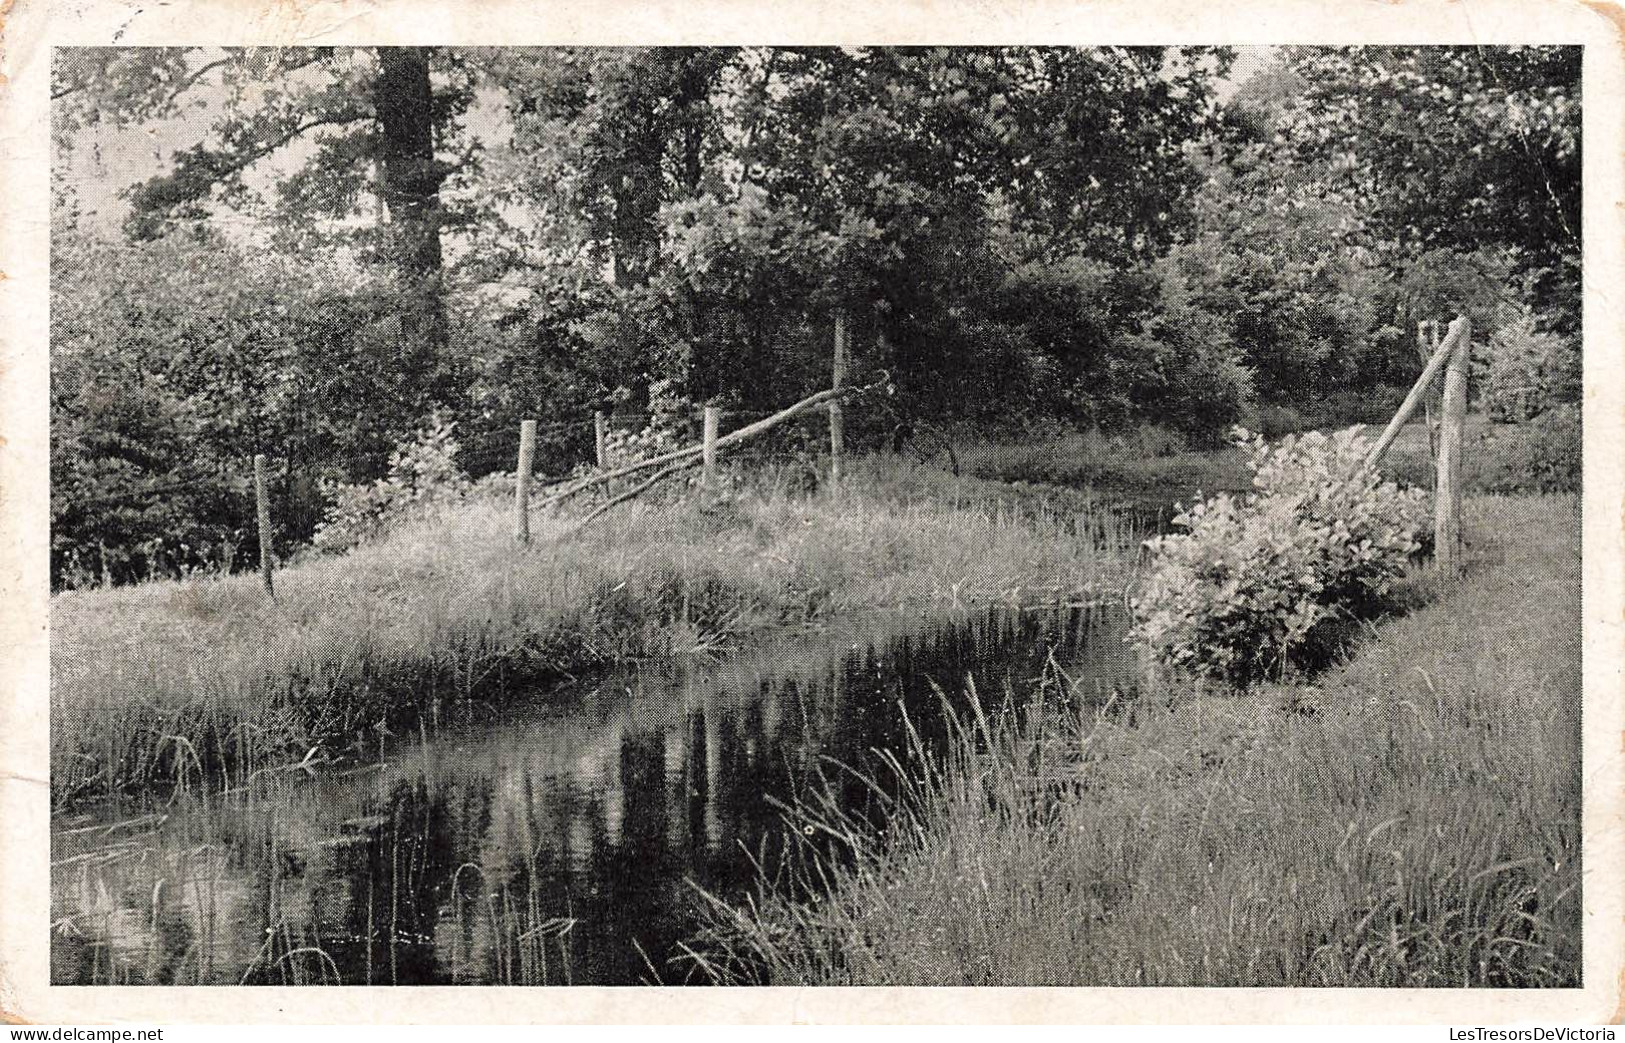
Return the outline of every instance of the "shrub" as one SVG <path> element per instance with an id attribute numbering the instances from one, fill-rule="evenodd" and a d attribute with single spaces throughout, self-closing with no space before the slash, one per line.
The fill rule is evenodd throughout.
<path id="1" fill-rule="evenodd" d="M 652 422 L 639 431 L 611 430 L 606 439 L 607 465 L 611 470 L 670 453 L 686 446 L 669 429 L 659 428 Z M 580 470 L 584 475 L 597 469 L 591 465 L 584 465 Z"/>
<path id="2" fill-rule="evenodd" d="M 1275 438 L 1300 432 L 1313 425 L 1303 412 L 1291 406 L 1278 404 L 1255 404 L 1247 412 L 1247 427 L 1266 438 Z"/>
<path id="3" fill-rule="evenodd" d="M 1194 447 L 1222 446 L 1228 429 L 1241 419 L 1243 407 L 1253 395 L 1251 376 L 1217 319 L 1198 310 L 1173 295 L 1164 300 L 1162 312 L 1145 321 L 1140 330 L 1120 335 L 1116 347 L 1119 356 L 1111 362 L 1111 381 L 1124 390 L 1131 404 L 1130 422 L 1149 423 L 1174 429 Z"/>
<path id="4" fill-rule="evenodd" d="M 460 447 L 455 435 L 455 424 L 436 414 L 418 432 L 413 442 L 392 454 L 388 475 L 370 484 L 324 483 L 324 491 L 333 501 L 313 535 L 312 544 L 317 550 L 340 553 L 378 536 L 429 506 L 462 498 L 471 488 L 468 478 L 455 462 Z"/>
<path id="5" fill-rule="evenodd" d="M 1527 313 L 1497 330 L 1491 337 L 1484 391 L 1485 407 L 1493 420 L 1514 422 L 1530 420 L 1561 404 L 1578 402 L 1581 389 L 1581 361 L 1579 345 L 1574 339 L 1538 329 L 1534 316 Z"/>
<path id="6" fill-rule="evenodd" d="M 665 455 L 686 447 L 671 418 L 656 414 L 642 429 L 632 430 L 611 428 L 605 440 L 607 470 L 617 469 Z M 651 494 L 650 499 L 657 500 L 663 496 L 669 497 L 674 490 L 699 481 L 698 471 L 693 471 L 665 483 L 663 488 Z M 595 462 L 583 462 L 575 467 L 571 473 L 573 478 L 583 478 L 601 472 Z M 624 480 L 632 485 L 645 480 L 656 472 L 651 470 Z M 621 489 L 615 486 L 601 486 L 592 494 L 598 497 Z"/>
<path id="7" fill-rule="evenodd" d="M 1528 422 L 1496 428 L 1468 458 L 1483 461 L 1472 466 L 1469 484 L 1486 492 L 1501 493 L 1555 493 L 1579 491 L 1581 486 L 1582 438 L 1580 405 L 1564 404 L 1548 409 Z"/>
<path id="8" fill-rule="evenodd" d="M 1131 639 L 1161 665 L 1241 686 L 1306 664 L 1304 654 L 1333 622 L 1366 614 L 1378 606 L 1409 561 L 1421 551 L 1429 523 L 1427 493 L 1386 482 L 1364 462 L 1370 444 L 1355 426 L 1331 437 L 1315 432 L 1269 444 L 1260 436 L 1238 431 L 1239 441 L 1248 453 L 1255 491 L 1240 498 L 1224 494 L 1197 503 L 1174 518 L 1188 532 L 1157 537 L 1148 543 L 1153 558 L 1149 576 L 1133 603 Z"/>

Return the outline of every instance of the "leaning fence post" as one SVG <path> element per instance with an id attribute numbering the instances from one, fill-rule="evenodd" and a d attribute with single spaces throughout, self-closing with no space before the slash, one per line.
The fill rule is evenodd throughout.
<path id="1" fill-rule="evenodd" d="M 1435 503 L 1435 563 L 1440 570 L 1452 572 L 1460 568 L 1462 561 L 1461 506 L 1461 470 L 1467 397 L 1467 385 L 1470 356 L 1470 320 L 1463 316 L 1456 320 L 1461 325 L 1445 376 Z"/>
<path id="2" fill-rule="evenodd" d="M 608 465 L 608 418 L 602 410 L 594 412 L 595 434 L 595 458 L 597 467 L 604 470 Z"/>
<path id="3" fill-rule="evenodd" d="M 1450 324 L 1445 339 L 1439 346 L 1400 407 L 1383 432 L 1367 457 L 1367 463 L 1374 467 L 1408 421 L 1423 398 L 1434 377 L 1464 337 L 1466 320 L 1465 316 L 1459 317 Z"/>
<path id="4" fill-rule="evenodd" d="M 263 585 L 268 596 L 275 601 L 270 514 L 266 475 L 266 459 L 264 454 L 256 454 L 253 459 L 256 502 L 256 513 Z"/>
<path id="5" fill-rule="evenodd" d="M 708 404 L 704 409 L 702 455 L 702 482 L 705 489 L 710 490 L 715 488 L 716 445 L 719 423 L 719 408 Z"/>
<path id="6" fill-rule="evenodd" d="M 841 401 L 837 398 L 828 405 L 829 426 L 831 453 L 830 481 L 832 488 L 840 484 L 842 477 L 842 457 L 844 446 L 844 421 Z M 835 317 L 832 375 L 832 390 L 839 390 L 844 383 L 847 360 L 847 329 L 845 312 L 841 310 Z"/>
<path id="7" fill-rule="evenodd" d="M 535 420 L 527 419 L 521 421 L 520 444 L 516 476 L 515 507 L 515 537 L 520 544 L 528 544 L 530 540 L 529 523 L 529 495 L 537 426 Z"/>

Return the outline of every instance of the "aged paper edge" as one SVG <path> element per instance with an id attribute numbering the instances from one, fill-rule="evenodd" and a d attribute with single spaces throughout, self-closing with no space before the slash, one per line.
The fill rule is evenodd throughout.
<path id="1" fill-rule="evenodd" d="M 632 5 L 600 0 L 535 3 L 505 0 L 359 2 L 355 0 L 176 0 L 167 4 L 17 0 L 0 6 L 0 448 L 0 843 L 0 1020 L 35 1023 L 332 1022 L 423 1023 L 857 1022 L 1304 1023 L 1618 1023 L 1625 1014 L 1625 879 L 1625 709 L 1620 672 L 1625 663 L 1625 485 L 1620 464 L 1625 418 L 1620 349 L 1625 269 L 1625 11 L 1598 0 L 1506 0 L 1320 3 L 1297 0 L 1131 0 L 1016 3 L 682 0 Z M 51 47 L 75 45 L 665 44 L 830 43 L 1286 44 L 1561 43 L 1586 45 L 1584 82 L 1585 468 L 1584 540 L 1585 698 L 1585 988 L 1547 991 L 1002 988 L 921 989 L 405 988 L 287 989 L 62 987 L 48 985 L 48 422 L 49 68 Z"/>

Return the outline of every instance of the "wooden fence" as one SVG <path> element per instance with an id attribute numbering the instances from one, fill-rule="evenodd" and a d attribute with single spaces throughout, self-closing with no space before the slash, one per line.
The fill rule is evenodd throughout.
<path id="1" fill-rule="evenodd" d="M 829 489 L 838 489 L 841 480 L 844 449 L 842 401 L 869 393 L 890 383 L 885 374 L 866 386 L 847 386 L 847 321 L 844 313 L 836 315 L 833 332 L 831 387 L 725 435 L 720 434 L 722 411 L 712 403 L 704 406 L 701 444 L 618 467 L 610 467 L 610 417 L 601 410 L 593 414 L 596 473 L 551 489 L 543 503 L 555 506 L 589 489 L 602 486 L 657 468 L 642 484 L 613 496 L 574 524 L 571 533 L 588 524 L 616 506 L 640 495 L 665 479 L 699 464 L 702 469 L 702 487 L 715 490 L 718 451 L 739 445 L 796 418 L 820 408 L 827 409 L 830 442 Z M 514 538 L 521 546 L 530 544 L 530 520 L 538 421 L 524 418 L 520 424 L 513 511 Z M 275 599 L 273 575 L 272 526 L 264 454 L 256 454 L 253 460 L 260 563 L 266 596 Z"/>
<path id="2" fill-rule="evenodd" d="M 821 407 L 827 410 L 830 445 L 829 487 L 837 490 L 842 476 L 844 445 L 843 400 L 872 392 L 888 383 L 885 376 L 866 386 L 847 386 L 847 327 L 845 315 L 836 316 L 831 387 L 723 436 L 720 432 L 722 411 L 711 403 L 704 407 L 700 444 L 618 467 L 609 466 L 609 418 L 601 411 L 593 415 L 597 472 L 551 490 L 544 502 L 555 506 L 587 490 L 653 471 L 640 485 L 616 494 L 575 523 L 570 532 L 580 529 L 616 506 L 638 496 L 665 479 L 697 465 L 702 468 L 702 487 L 715 490 L 718 454 Z M 1374 468 L 1428 395 L 1441 369 L 1444 382 L 1436 450 L 1435 563 L 1441 570 L 1458 571 L 1464 558 L 1461 522 L 1461 476 L 1471 332 L 1469 318 L 1463 314 L 1451 322 L 1442 340 L 1432 323 L 1431 352 L 1422 372 L 1369 453 L 1366 463 Z M 524 419 L 520 425 L 513 514 L 515 540 L 522 545 L 530 542 L 531 497 L 537 430 L 535 419 Z M 267 595 L 274 599 L 270 509 L 266 488 L 266 462 L 263 454 L 254 456 L 256 510 L 263 584 Z M 1434 453 L 1431 406 L 1426 407 L 1430 452 Z M 1428 323 L 1418 330 L 1419 345 L 1429 345 Z"/>
<path id="3" fill-rule="evenodd" d="M 1471 333 L 1470 318 L 1461 315 L 1451 322 L 1443 339 L 1438 342 L 1420 376 L 1370 452 L 1367 463 L 1374 467 L 1424 400 L 1441 368 L 1445 371 L 1438 436 L 1435 487 L 1435 566 L 1450 573 L 1460 570 L 1464 555 L 1461 521 L 1461 468 L 1464 440 Z"/>

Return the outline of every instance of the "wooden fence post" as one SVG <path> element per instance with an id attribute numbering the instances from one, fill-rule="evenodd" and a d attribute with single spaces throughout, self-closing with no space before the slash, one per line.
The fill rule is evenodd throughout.
<path id="1" fill-rule="evenodd" d="M 719 408 L 708 404 L 704 409 L 702 455 L 702 481 L 704 489 L 711 490 L 715 488 L 716 443 L 718 435 L 719 421 Z"/>
<path id="2" fill-rule="evenodd" d="M 595 430 L 595 458 L 597 467 L 604 470 L 608 465 L 608 418 L 602 410 L 594 412 Z"/>
<path id="3" fill-rule="evenodd" d="M 268 596 L 275 601 L 270 513 L 266 474 L 266 459 L 264 454 L 256 454 L 253 461 L 256 498 L 256 509 L 261 569 L 263 585 Z"/>
<path id="4" fill-rule="evenodd" d="M 842 457 L 844 446 L 844 420 L 841 402 L 837 399 L 829 403 L 828 410 L 831 453 L 830 483 L 832 488 L 840 484 L 842 477 Z M 847 360 L 847 328 L 845 311 L 839 311 L 835 316 L 833 361 L 832 370 L 832 390 L 840 390 L 845 380 Z"/>
<path id="5" fill-rule="evenodd" d="M 1463 315 L 1456 320 L 1461 325 L 1445 376 L 1435 503 L 1435 563 L 1440 570 L 1454 572 L 1460 569 L 1463 556 L 1461 525 L 1461 467 L 1467 399 L 1467 385 L 1470 356 L 1470 320 Z"/>
<path id="6" fill-rule="evenodd" d="M 1441 341 L 1440 323 L 1436 320 L 1427 320 L 1417 323 L 1417 347 L 1419 359 L 1425 366 L 1428 361 L 1437 350 Z M 1426 426 L 1429 463 L 1436 481 L 1437 475 L 1437 419 L 1434 414 L 1432 397 L 1430 393 L 1423 401 L 1424 421 Z"/>
<path id="7" fill-rule="evenodd" d="M 515 521 L 515 537 L 520 544 L 528 544 L 530 540 L 529 523 L 529 498 L 537 425 L 534 419 L 526 419 L 521 421 L 520 444 L 516 476 Z"/>
<path id="8" fill-rule="evenodd" d="M 1396 437 L 1423 398 L 1434 377 L 1460 343 L 1465 339 L 1467 319 L 1460 316 L 1450 324 L 1445 339 L 1439 346 L 1400 407 L 1383 432 L 1367 458 L 1367 464 L 1374 466 Z"/>

